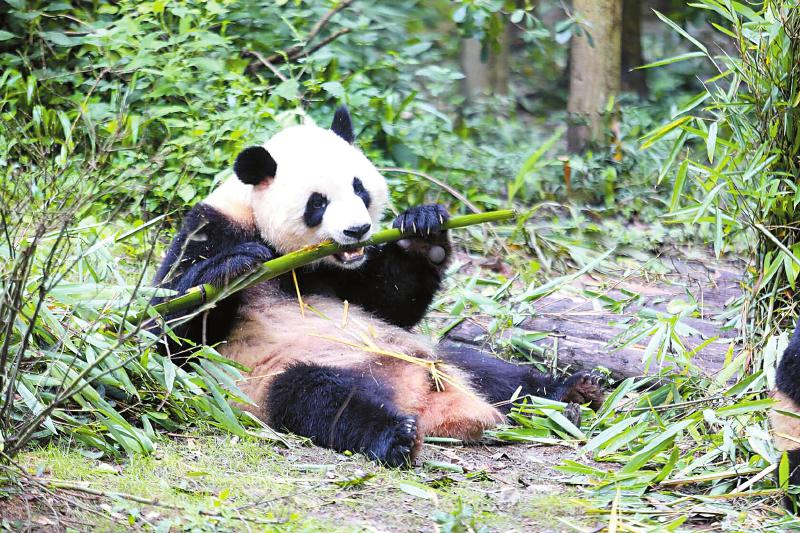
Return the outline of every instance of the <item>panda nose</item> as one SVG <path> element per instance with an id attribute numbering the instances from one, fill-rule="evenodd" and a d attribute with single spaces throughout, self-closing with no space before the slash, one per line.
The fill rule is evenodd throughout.
<path id="1" fill-rule="evenodd" d="M 351 237 L 355 239 L 359 239 L 368 232 L 372 225 L 368 223 L 360 226 L 353 226 L 343 231 L 346 236 Z"/>

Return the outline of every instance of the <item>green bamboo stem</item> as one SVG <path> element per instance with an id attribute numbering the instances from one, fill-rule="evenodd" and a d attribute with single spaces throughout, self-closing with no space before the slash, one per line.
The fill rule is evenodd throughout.
<path id="1" fill-rule="evenodd" d="M 134 325 L 154 314 L 166 315 L 215 301 L 251 286 L 266 281 L 330 255 L 349 249 L 392 242 L 413 235 L 408 232 L 404 233 L 397 229 L 387 229 L 376 233 L 368 240 L 345 247 L 329 241 L 297 250 L 266 262 L 257 269 L 221 288 L 210 284 L 192 287 L 184 294 L 151 307 L 130 320 Z M 512 219 L 516 213 L 512 210 L 499 210 L 489 212 L 453 217 L 444 223 L 444 229 L 455 229 L 473 225 Z"/>

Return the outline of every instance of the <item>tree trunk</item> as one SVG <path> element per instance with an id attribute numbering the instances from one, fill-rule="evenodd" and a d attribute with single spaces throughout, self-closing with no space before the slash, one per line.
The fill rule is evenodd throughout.
<path id="1" fill-rule="evenodd" d="M 648 92 L 645 70 L 632 70 L 644 64 L 641 42 L 641 32 L 642 0 L 623 0 L 622 23 L 622 33 L 625 37 L 622 43 L 621 60 L 621 79 L 623 91 L 635 92 L 644 99 Z"/>
<path id="2" fill-rule="evenodd" d="M 475 98 L 488 93 L 490 85 L 490 78 L 489 65 L 481 61 L 481 42 L 475 38 L 461 39 L 460 61 L 462 70 L 465 77 L 462 81 L 462 86 L 464 97 L 469 101 L 474 101 Z"/>
<path id="3" fill-rule="evenodd" d="M 510 58 L 510 49 L 512 37 L 510 24 L 504 24 L 502 31 L 498 36 L 496 45 L 489 46 L 488 58 L 482 58 L 482 43 L 476 39 L 461 39 L 460 59 L 462 71 L 465 77 L 462 82 L 463 93 L 468 102 L 473 102 L 481 96 L 492 94 L 507 95 L 509 88 Z M 486 63 L 482 59 L 487 59 Z"/>
<path id="4" fill-rule="evenodd" d="M 602 113 L 610 97 L 618 94 L 620 85 L 621 32 L 622 0 L 573 0 L 573 6 L 585 22 L 580 36 L 574 36 L 572 40 L 570 62 L 570 86 L 568 104 L 570 119 L 568 134 L 568 149 L 574 153 L 583 150 L 589 141 L 600 141 L 603 130 Z"/>
<path id="5" fill-rule="evenodd" d="M 502 31 L 498 37 L 498 47 L 496 51 L 492 50 L 489 57 L 490 79 L 491 88 L 494 94 L 507 95 L 509 91 L 510 57 L 510 49 L 512 37 L 511 32 L 511 25 L 504 23 Z"/>

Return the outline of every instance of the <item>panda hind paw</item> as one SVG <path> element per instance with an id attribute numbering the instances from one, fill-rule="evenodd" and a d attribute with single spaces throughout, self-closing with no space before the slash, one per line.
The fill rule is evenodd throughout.
<path id="1" fill-rule="evenodd" d="M 377 450 L 370 454 L 379 462 L 387 466 L 394 467 L 406 467 L 411 465 L 413 458 L 413 452 L 417 444 L 418 434 L 416 418 L 412 416 L 404 416 L 398 419 L 396 423 L 386 429 L 383 434 L 377 447 L 380 451 Z"/>
<path id="2" fill-rule="evenodd" d="M 590 407 L 595 410 L 599 409 L 603 402 L 604 398 L 604 393 L 602 389 L 601 376 L 594 374 L 581 372 L 574 375 L 567 379 L 561 389 L 561 393 L 558 400 L 569 403 L 582 404 L 589 404 Z"/>

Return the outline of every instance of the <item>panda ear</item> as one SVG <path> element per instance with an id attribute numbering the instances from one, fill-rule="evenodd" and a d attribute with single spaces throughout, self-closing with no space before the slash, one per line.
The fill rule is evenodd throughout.
<path id="1" fill-rule="evenodd" d="M 348 110 L 346 106 L 341 106 L 336 109 L 330 129 L 337 135 L 349 143 L 352 144 L 354 140 L 354 133 L 351 118 Z"/>
<path id="2" fill-rule="evenodd" d="M 244 149 L 237 157 L 234 164 L 234 172 L 241 181 L 247 184 L 256 185 L 275 176 L 277 169 L 277 165 L 275 161 L 266 149 L 261 146 L 253 146 Z"/>

